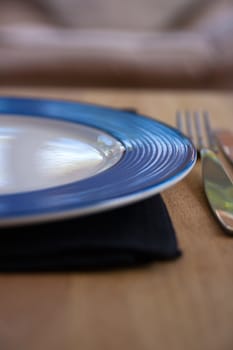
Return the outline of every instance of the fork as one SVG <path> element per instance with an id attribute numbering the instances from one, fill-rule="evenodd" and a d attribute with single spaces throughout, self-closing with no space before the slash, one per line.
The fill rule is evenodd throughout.
<path id="1" fill-rule="evenodd" d="M 218 149 L 213 132 L 211 130 L 209 116 L 208 112 L 194 112 L 192 113 L 188 111 L 184 113 L 178 111 L 176 114 L 176 126 L 183 134 L 186 127 L 186 133 L 189 138 L 197 149 L 202 165 L 202 176 L 204 189 L 206 197 L 214 215 L 225 231 L 227 233 L 233 236 L 233 183 L 226 170 L 217 155 Z"/>

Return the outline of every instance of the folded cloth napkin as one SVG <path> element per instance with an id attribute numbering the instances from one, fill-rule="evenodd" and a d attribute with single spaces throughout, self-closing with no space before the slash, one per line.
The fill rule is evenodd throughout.
<path id="1" fill-rule="evenodd" d="M 122 207 L 93 215 L 66 220 L 62 220 L 36 225 L 28 225 L 1 229 L 0 240 L 0 272 L 6 272 L 55 271 L 74 271 L 104 269 L 137 266 L 158 260 L 174 259 L 181 255 L 172 223 L 162 198 L 159 194 L 150 198 Z"/>

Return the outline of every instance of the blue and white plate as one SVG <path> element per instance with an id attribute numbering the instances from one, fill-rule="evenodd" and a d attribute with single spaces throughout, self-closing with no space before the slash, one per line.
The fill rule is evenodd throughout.
<path id="1" fill-rule="evenodd" d="M 135 202 L 156 194 L 175 184 L 186 176 L 190 172 L 196 161 L 196 152 L 189 140 L 175 129 L 161 122 L 130 112 L 100 106 L 68 101 L 9 97 L 0 97 L 0 226 L 6 226 L 41 222 L 85 215 L 95 213 Z"/>

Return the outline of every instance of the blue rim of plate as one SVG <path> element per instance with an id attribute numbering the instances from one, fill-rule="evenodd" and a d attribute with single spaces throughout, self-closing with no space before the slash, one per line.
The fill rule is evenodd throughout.
<path id="1" fill-rule="evenodd" d="M 86 215 L 132 203 L 157 194 L 175 184 L 186 176 L 196 163 L 196 151 L 190 140 L 176 129 L 160 121 L 141 115 L 126 111 L 103 106 L 72 101 L 37 98 L 14 97 L 2 96 L 0 100 L 0 114 L 9 115 L 46 118 L 81 124 L 99 129 L 108 133 L 122 143 L 125 149 L 123 156 L 114 166 L 100 173 L 85 179 L 58 187 L 6 195 L 0 195 L 0 226 L 42 222 L 50 220 L 67 218 Z"/>

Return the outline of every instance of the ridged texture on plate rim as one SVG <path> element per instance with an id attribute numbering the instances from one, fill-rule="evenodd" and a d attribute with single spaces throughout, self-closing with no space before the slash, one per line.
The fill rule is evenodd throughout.
<path id="1" fill-rule="evenodd" d="M 89 178 L 62 186 L 36 191 L 0 196 L 0 224 L 8 222 L 28 222 L 59 217 L 88 214 L 120 205 L 127 204 L 159 192 L 181 180 L 194 166 L 196 159 L 196 152 L 189 140 L 175 129 L 159 121 L 140 115 L 107 107 L 70 101 L 8 97 L 1 97 L 0 102 L 0 114 L 4 114 L 55 119 L 70 122 L 79 123 L 106 131 L 121 142 L 125 148 L 124 154 L 120 161 L 108 170 Z"/>

